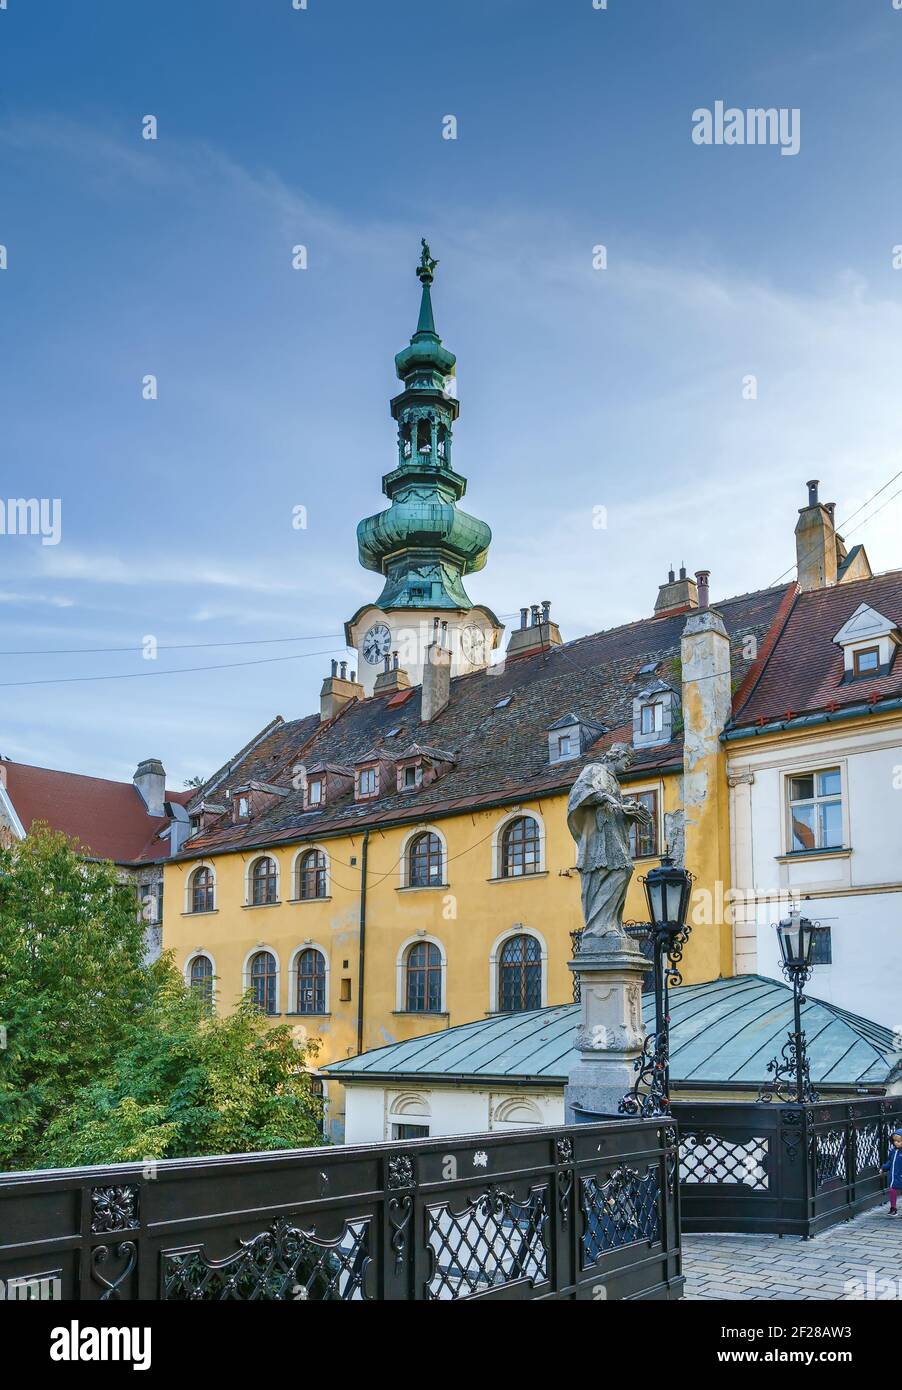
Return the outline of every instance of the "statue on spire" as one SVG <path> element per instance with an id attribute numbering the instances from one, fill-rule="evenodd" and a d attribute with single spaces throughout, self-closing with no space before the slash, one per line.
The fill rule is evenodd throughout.
<path id="1" fill-rule="evenodd" d="M 430 248 L 425 238 L 421 238 L 422 254 L 416 273 L 422 284 L 427 284 L 432 282 L 435 268 L 439 263 L 438 259 L 432 258 Z"/>

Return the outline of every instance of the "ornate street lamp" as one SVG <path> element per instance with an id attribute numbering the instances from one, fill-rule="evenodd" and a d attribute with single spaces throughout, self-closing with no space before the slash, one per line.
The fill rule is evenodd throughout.
<path id="1" fill-rule="evenodd" d="M 675 865 L 672 856 L 665 852 L 659 865 L 643 878 L 650 921 L 633 927 L 631 934 L 643 934 L 650 938 L 655 1006 L 655 1032 L 646 1036 L 642 1051 L 635 1064 L 637 1075 L 635 1084 L 620 1101 L 619 1109 L 622 1114 L 656 1117 L 670 1114 L 669 1039 L 670 1016 L 667 995 L 668 989 L 683 982 L 678 967 L 691 930 L 686 921 L 693 877 L 688 871 Z"/>
<path id="2" fill-rule="evenodd" d="M 816 1102 L 819 1096 L 811 1084 L 805 1034 L 801 1025 L 801 1006 L 805 1001 L 803 991 L 812 970 L 811 954 L 818 923 L 802 917 L 798 909 L 792 909 L 789 917 L 775 925 L 781 952 L 781 967 L 793 990 L 794 1027 L 782 1049 L 780 1056 L 771 1060 L 766 1067 L 772 1078 L 762 1083 L 757 1100 L 765 1102 L 775 1100 L 800 1104 Z"/>

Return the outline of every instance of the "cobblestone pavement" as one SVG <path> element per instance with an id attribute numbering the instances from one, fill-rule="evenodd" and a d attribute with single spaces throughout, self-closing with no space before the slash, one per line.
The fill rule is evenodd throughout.
<path id="1" fill-rule="evenodd" d="M 897 1217 L 888 1216 L 888 1206 L 884 1204 L 850 1221 L 841 1222 L 808 1241 L 789 1236 L 684 1234 L 682 1241 L 686 1299 L 801 1300 L 888 1299 L 902 1300 L 902 1206 Z"/>

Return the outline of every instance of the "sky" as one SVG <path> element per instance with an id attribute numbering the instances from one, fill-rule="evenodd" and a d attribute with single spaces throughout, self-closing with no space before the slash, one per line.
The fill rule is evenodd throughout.
<path id="1" fill-rule="evenodd" d="M 211 772 L 277 714 L 293 718 L 313 710 L 332 656 L 344 658 L 343 622 L 382 585 L 357 563 L 355 524 L 384 505 L 380 479 L 395 463 L 393 357 L 416 327 L 420 237 L 439 259 L 433 296 L 438 333 L 458 357 L 455 466 L 470 482 L 463 506 L 494 529 L 487 567 L 466 588 L 511 624 L 519 607 L 549 599 L 565 640 L 649 615 L 669 565 L 711 569 L 712 602 L 792 577 L 796 515 L 813 476 L 877 571 L 902 565 L 899 425 L 902 364 L 902 211 L 898 162 L 902 121 L 902 11 L 890 0 L 628 0 L 349 0 L 165 0 L 8 0 L 0 10 L 0 279 L 2 464 L 0 498 L 59 499 L 59 537 L 0 534 L 0 754 L 17 760 L 127 780 L 143 757 L 161 757 L 171 786 Z M 798 111 L 798 153 L 770 144 L 696 144 L 694 113 L 717 103 Z M 293 247 L 305 246 L 307 269 L 293 268 Z"/>

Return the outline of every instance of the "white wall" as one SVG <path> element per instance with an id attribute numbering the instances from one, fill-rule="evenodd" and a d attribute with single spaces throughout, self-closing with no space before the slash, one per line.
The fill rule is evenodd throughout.
<path id="1" fill-rule="evenodd" d="M 805 914 L 831 928 L 833 963 L 814 968 L 809 993 L 891 1027 L 902 1026 L 902 729 L 882 726 L 852 732 L 837 724 L 793 740 L 772 741 L 738 752 L 728 749 L 728 774 L 731 786 L 731 833 L 733 890 L 742 894 L 733 911 L 736 973 L 758 973 L 780 979 L 779 954 L 773 925 L 795 900 Z M 784 785 L 788 771 L 839 766 L 843 775 L 844 849 L 810 856 L 788 854 Z"/>
<path id="2" fill-rule="evenodd" d="M 491 1131 L 521 1129 L 530 1125 L 556 1125 L 564 1122 L 563 1090 L 492 1090 L 459 1086 L 384 1086 L 346 1081 L 345 1142 L 349 1144 L 380 1142 L 391 1139 L 393 1123 L 407 1123 L 428 1126 L 430 1137 Z"/>

